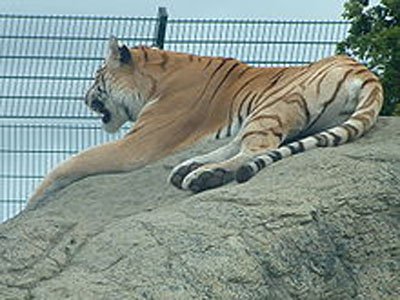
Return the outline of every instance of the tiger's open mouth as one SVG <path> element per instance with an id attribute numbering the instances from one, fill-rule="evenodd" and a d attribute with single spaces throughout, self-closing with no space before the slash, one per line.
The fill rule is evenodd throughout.
<path id="1" fill-rule="evenodd" d="M 104 124 L 106 124 L 110 122 L 111 120 L 111 113 L 106 107 L 105 109 L 104 103 L 98 100 L 93 100 L 91 104 L 90 103 L 90 108 L 94 111 L 102 115 L 102 117 L 101 119 Z"/>

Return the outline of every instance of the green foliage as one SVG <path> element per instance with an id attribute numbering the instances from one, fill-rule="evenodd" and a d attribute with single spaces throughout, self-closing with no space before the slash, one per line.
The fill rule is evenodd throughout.
<path id="1" fill-rule="evenodd" d="M 348 37 L 338 45 L 337 49 L 338 53 L 344 53 L 356 57 L 363 62 L 380 77 L 384 87 L 385 97 L 385 102 L 381 114 L 384 115 L 400 115 L 400 0 L 381 0 L 381 3 L 371 7 L 368 0 L 348 0 L 344 5 L 344 10 L 343 17 L 351 23 Z"/>

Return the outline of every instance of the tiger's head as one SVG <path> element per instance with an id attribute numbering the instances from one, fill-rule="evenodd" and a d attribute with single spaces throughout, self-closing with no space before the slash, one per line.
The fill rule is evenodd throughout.
<path id="1" fill-rule="evenodd" d="M 103 129 L 110 133 L 116 132 L 122 125 L 128 121 L 135 121 L 139 112 L 145 104 L 141 93 L 137 87 L 138 86 L 134 74 L 134 65 L 132 53 L 125 45 L 120 46 L 116 38 L 112 37 L 109 42 L 108 56 L 105 60 L 104 64 L 96 71 L 94 82 L 86 93 L 85 104 L 93 111 L 102 116 Z"/>

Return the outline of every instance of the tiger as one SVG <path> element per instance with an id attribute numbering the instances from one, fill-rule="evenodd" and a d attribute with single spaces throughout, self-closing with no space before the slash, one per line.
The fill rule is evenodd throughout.
<path id="1" fill-rule="evenodd" d="M 233 181 L 245 183 L 269 165 L 282 159 L 314 148 L 337 146 L 354 140 L 365 134 L 375 124 L 383 102 L 383 89 L 378 77 L 364 65 L 347 56 L 332 56 L 306 65 L 274 67 L 254 67 L 233 58 L 202 56 L 141 46 L 129 48 L 113 37 L 109 41 L 107 55 L 102 66 L 96 71 L 94 81 L 87 92 L 83 102 L 101 118 L 103 130 L 113 134 L 127 122 L 133 122 L 133 126 L 123 138 L 88 149 L 73 156 L 58 166 L 46 176 L 29 201 L 31 205 L 82 178 L 98 174 L 121 172 L 128 172 L 140 168 L 192 145 L 204 139 L 227 139 L 224 145 L 208 153 L 187 159 L 172 169 L 168 179 L 172 186 L 195 193 L 219 187 Z"/>

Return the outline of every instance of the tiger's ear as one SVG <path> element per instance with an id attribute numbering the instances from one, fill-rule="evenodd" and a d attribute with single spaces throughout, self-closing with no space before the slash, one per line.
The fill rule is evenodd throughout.
<path id="1" fill-rule="evenodd" d="M 126 64 L 131 62 L 132 58 L 131 53 L 129 49 L 126 45 L 124 45 L 120 47 L 118 41 L 115 37 L 111 37 L 109 41 L 109 55 L 107 61 L 109 64 L 116 67 L 121 65 L 122 64 Z"/>
<path id="2" fill-rule="evenodd" d="M 126 45 L 121 46 L 123 47 L 119 47 L 120 62 L 123 63 L 130 63 L 132 58 L 131 55 L 131 53 L 129 49 Z"/>

